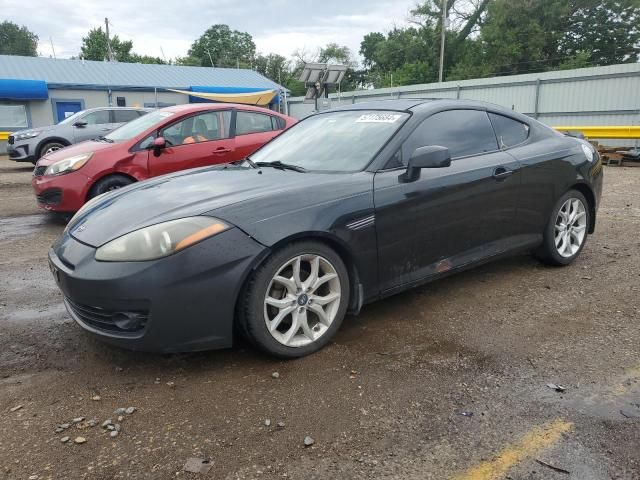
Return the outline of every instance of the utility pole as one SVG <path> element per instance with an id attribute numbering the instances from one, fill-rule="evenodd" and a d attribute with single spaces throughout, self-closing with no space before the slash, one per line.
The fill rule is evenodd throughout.
<path id="1" fill-rule="evenodd" d="M 439 83 L 443 82 L 444 55 L 445 45 L 446 30 L 447 16 L 447 0 L 442 0 L 442 13 L 441 36 L 440 54 L 439 71 Z"/>
<path id="2" fill-rule="evenodd" d="M 107 52 L 107 59 L 110 63 L 113 59 L 113 58 L 110 41 L 109 30 L 109 22 L 108 18 L 105 17 L 106 36 Z"/>
<path id="3" fill-rule="evenodd" d="M 50 38 L 50 42 L 53 55 L 54 59 L 56 59 L 56 55 L 54 46 L 51 35 Z"/>

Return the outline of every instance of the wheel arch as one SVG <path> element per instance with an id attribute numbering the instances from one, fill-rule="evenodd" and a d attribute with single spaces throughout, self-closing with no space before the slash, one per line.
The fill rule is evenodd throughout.
<path id="1" fill-rule="evenodd" d="M 594 233 L 595 229 L 596 219 L 596 198 L 595 194 L 589 185 L 585 183 L 576 183 L 569 188 L 569 190 L 576 190 L 583 194 L 586 199 L 588 203 L 589 213 L 590 222 L 589 223 L 588 233 L 590 234 Z"/>
<path id="2" fill-rule="evenodd" d="M 347 311 L 350 313 L 357 313 L 361 308 L 363 301 L 363 295 L 360 280 L 360 274 L 355 260 L 355 256 L 346 243 L 334 235 L 327 232 L 319 231 L 307 231 L 305 232 L 299 232 L 281 239 L 277 242 L 265 249 L 263 253 L 257 257 L 255 261 L 243 276 L 236 298 L 236 310 L 238 307 L 239 303 L 243 296 L 244 292 L 253 272 L 261 266 L 271 255 L 274 252 L 293 242 L 302 241 L 317 241 L 331 248 L 339 255 L 345 266 L 349 275 L 350 296 Z"/>
<path id="3" fill-rule="evenodd" d="M 53 142 L 57 142 L 62 144 L 66 147 L 72 144 L 68 140 L 61 137 L 53 136 L 55 137 L 48 137 L 43 139 L 38 143 L 36 151 L 37 153 L 38 159 L 42 157 L 42 151 L 44 146 L 49 143 Z"/>

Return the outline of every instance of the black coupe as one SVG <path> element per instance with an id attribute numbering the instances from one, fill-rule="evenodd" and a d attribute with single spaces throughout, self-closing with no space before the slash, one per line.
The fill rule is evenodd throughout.
<path id="1" fill-rule="evenodd" d="M 287 358 L 308 355 L 324 346 L 335 334 L 347 312 L 357 313 L 364 304 L 507 254 L 530 250 L 547 263 L 566 266 L 578 256 L 594 227 L 602 186 L 602 165 L 596 149 L 583 140 L 564 136 L 531 118 L 494 105 L 472 101 L 404 99 L 353 105 L 310 116 L 239 163 L 191 170 L 155 178 L 95 198 L 78 212 L 49 253 L 50 264 L 70 314 L 83 328 L 115 344 L 135 349 L 171 352 L 230 347 L 235 329 L 271 355 Z"/>

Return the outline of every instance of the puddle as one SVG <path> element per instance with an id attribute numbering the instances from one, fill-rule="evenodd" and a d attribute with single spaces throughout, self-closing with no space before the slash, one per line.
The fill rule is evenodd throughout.
<path id="1" fill-rule="evenodd" d="M 59 228 L 63 225 L 60 219 L 45 213 L 36 214 L 4 218 L 0 218 L 0 241 L 33 234 L 39 232 L 43 229 L 54 228 Z"/>

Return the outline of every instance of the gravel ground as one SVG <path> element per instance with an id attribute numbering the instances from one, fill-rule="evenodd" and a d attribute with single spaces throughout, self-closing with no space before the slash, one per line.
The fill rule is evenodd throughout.
<path id="1" fill-rule="evenodd" d="M 606 167 L 605 190 L 597 228 L 578 260 L 568 268 L 548 268 L 527 255 L 506 259 L 367 306 L 358 317 L 348 317 L 332 345 L 311 357 L 287 362 L 270 359 L 241 344 L 228 351 L 164 356 L 128 352 L 101 344 L 80 329 L 67 316 L 45 260 L 47 249 L 64 227 L 60 220 L 37 210 L 29 184 L 31 169 L 0 159 L 0 479 L 241 478 L 341 479 L 362 478 L 439 479 L 640 479 L 640 167 Z M 190 457 L 209 459 L 209 474 L 186 473 L 182 468 Z M 107 419 L 121 427 L 116 437 L 100 425 Z M 557 438 L 538 429 L 559 424 Z M 137 407 L 132 414 L 113 414 L 117 408 Z M 563 393 L 546 386 L 551 383 L 564 386 Z M 313 445 L 305 446 L 306 436 L 313 438 Z"/>

